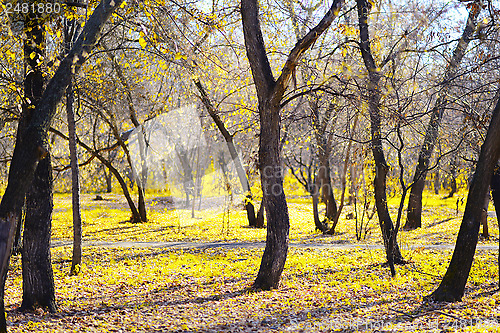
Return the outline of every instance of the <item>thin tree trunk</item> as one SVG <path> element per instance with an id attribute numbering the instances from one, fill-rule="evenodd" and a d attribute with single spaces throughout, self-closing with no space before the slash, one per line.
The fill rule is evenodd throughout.
<path id="1" fill-rule="evenodd" d="M 434 192 L 437 196 L 439 193 L 441 185 L 440 180 L 440 174 L 439 169 L 436 169 L 434 179 Z"/>
<path id="2" fill-rule="evenodd" d="M 225 140 L 233 162 L 234 162 L 237 174 L 241 184 L 242 188 L 245 193 L 245 208 L 250 227 L 262 228 L 265 225 L 262 223 L 258 223 L 255 213 L 255 208 L 253 204 L 253 198 L 248 179 L 241 160 L 236 150 L 233 140 L 233 135 L 231 135 L 218 115 L 217 111 L 210 100 L 201 82 L 197 78 L 194 82 L 201 96 L 202 101 L 209 114 L 218 128 Z"/>
<path id="3" fill-rule="evenodd" d="M 120 186 L 128 204 L 131 211 L 132 216 L 131 221 L 140 221 L 140 215 L 138 210 L 134 203 L 127 185 L 125 179 L 121 175 L 117 169 L 113 166 L 111 162 L 102 156 L 99 151 L 95 151 L 77 138 L 77 143 L 84 149 L 91 154 L 101 162 L 117 180 Z M 59 131 L 51 127 L 50 131 L 62 138 L 69 141 L 68 137 Z M 114 146 L 118 147 L 119 143 Z"/>
<path id="4" fill-rule="evenodd" d="M 80 194 L 79 171 L 77 151 L 76 140 L 76 125 L 74 116 L 73 105 L 74 100 L 72 83 L 70 84 L 67 91 L 67 102 L 66 106 L 68 125 L 69 148 L 70 152 L 70 161 L 72 181 L 72 200 L 73 222 L 73 242 L 72 263 L 70 271 L 72 275 L 77 275 L 80 267 L 82 258 L 82 224 L 80 204 Z"/>
<path id="5" fill-rule="evenodd" d="M 103 169 L 106 185 L 106 193 L 112 193 L 112 182 L 111 173 L 106 172 L 106 170 L 104 167 L 104 171 Z"/>
<path id="6" fill-rule="evenodd" d="M 486 238 L 484 239 L 489 239 L 488 220 L 488 208 L 490 200 L 490 198 L 489 191 L 488 191 L 482 211 L 481 217 L 482 233 L 482 237 Z"/>
<path id="7" fill-rule="evenodd" d="M 409 195 L 409 202 L 407 210 L 407 220 L 404 229 L 409 230 L 421 227 L 422 197 L 425 181 L 431 158 L 438 136 L 440 124 L 444 113 L 447 101 L 447 96 L 451 83 L 464 56 L 467 48 L 476 30 L 477 24 L 477 18 L 481 10 L 481 5 L 475 2 L 473 2 L 462 36 L 455 49 L 452 57 L 446 69 L 437 100 L 432 110 L 431 117 L 426 132 L 425 138 L 419 154 L 419 157 L 413 180 L 414 184 Z"/>
<path id="8" fill-rule="evenodd" d="M 265 225 L 265 214 L 264 216 L 265 211 L 264 196 L 261 200 L 261 205 L 260 203 L 259 209 L 257 214 L 255 227 L 258 228 L 263 228 Z"/>
<path id="9" fill-rule="evenodd" d="M 460 301 L 464 293 L 465 287 L 472 264 L 477 244 L 481 220 L 481 214 L 492 177 L 495 166 L 500 156 L 500 100 L 495 107 L 484 143 L 483 143 L 472 181 L 471 181 L 462 223 L 458 235 L 453 255 L 448 268 L 439 286 L 428 298 L 438 301 L 444 301 L 451 302 Z M 496 194 L 496 184 L 493 182 L 494 194 Z"/>
<path id="10" fill-rule="evenodd" d="M 393 232 L 395 232 L 393 223 L 388 210 L 386 190 L 386 179 L 389 168 L 385 158 L 382 142 L 381 125 L 380 104 L 381 94 L 379 84 L 381 76 L 373 58 L 371 51 L 368 28 L 368 15 L 370 8 L 367 0 L 357 0 L 357 5 L 360 33 L 360 48 L 365 66 L 368 71 L 368 107 L 371 124 L 371 141 L 372 151 L 375 163 L 375 177 L 374 181 L 375 203 L 379 219 L 379 223 L 386 251 L 386 255 L 392 272 L 394 263 L 404 263 L 397 241 L 394 242 L 393 250 L 391 252 L 389 242 Z"/>
<path id="11" fill-rule="evenodd" d="M 330 174 L 330 165 L 331 143 L 333 134 L 332 130 L 327 138 L 327 128 L 332 116 L 334 105 L 330 104 L 327 109 L 323 118 L 320 120 L 319 113 L 319 106 L 315 103 L 311 102 L 312 123 L 314 131 L 317 147 L 317 154 L 319 161 L 319 166 L 316 177 L 321 200 L 326 206 L 325 220 L 324 224 L 328 224 L 328 222 L 334 219 L 337 212 L 337 207 L 333 191 Z"/>
<path id="12" fill-rule="evenodd" d="M 148 171 L 147 160 L 147 149 L 148 145 L 146 141 L 146 135 L 144 127 L 139 123 L 136 110 L 135 109 L 133 98 L 130 86 L 123 72 L 122 68 L 114 56 L 109 50 L 102 40 L 101 44 L 106 51 L 106 53 L 110 59 L 119 79 L 125 90 L 125 95 L 127 103 L 130 119 L 136 129 L 140 130 L 140 134 L 138 134 L 139 151 L 141 160 L 141 167 L 140 172 L 136 176 L 136 183 L 138 190 L 138 207 L 140 218 L 137 222 L 147 222 L 147 212 L 145 204 L 145 191 L 147 183 L 147 175 Z M 132 166 L 127 150 L 126 152 L 131 168 Z M 122 148 L 126 151 L 126 147 Z"/>
<path id="13" fill-rule="evenodd" d="M 490 182 L 492 198 L 494 203 L 497 221 L 500 230 L 500 168 L 497 163 L 495 169 Z M 497 263 L 499 274 L 499 276 L 498 285 L 500 289 L 500 237 L 499 240 L 499 250 L 498 254 Z"/>
<path id="14" fill-rule="evenodd" d="M 330 234 L 335 234 L 335 229 L 340 217 L 344 204 L 346 185 L 347 172 L 350 161 L 350 153 L 352 145 L 352 141 L 354 133 L 356 129 L 358 120 L 358 116 L 356 115 L 353 126 L 350 139 L 346 151 L 346 155 L 344 161 L 344 166 L 341 178 L 342 183 L 340 204 L 336 213 L 332 221 L 332 225 L 330 229 L 327 233 Z"/>
<path id="15" fill-rule="evenodd" d="M 77 275 L 81 264 L 82 256 L 82 224 L 80 204 L 80 192 L 79 173 L 78 158 L 76 138 L 76 125 L 74 111 L 74 97 L 73 84 L 71 80 L 66 91 L 66 111 L 67 115 L 70 161 L 72 184 L 72 202 L 73 224 L 73 240 L 72 263 L 70 271 L 70 275 Z M 76 21 L 72 20 L 71 21 L 67 20 L 65 27 L 65 46 L 66 52 L 70 51 L 73 40 L 77 32 L 77 26 Z"/>
<path id="16" fill-rule="evenodd" d="M 458 163 L 457 159 L 457 155 L 454 155 L 452 160 L 450 164 L 450 171 L 451 175 L 450 180 L 450 191 L 447 197 L 448 198 L 450 198 L 454 196 L 454 195 L 457 191 L 457 184 L 456 180 L 457 172 L 457 163 Z"/>

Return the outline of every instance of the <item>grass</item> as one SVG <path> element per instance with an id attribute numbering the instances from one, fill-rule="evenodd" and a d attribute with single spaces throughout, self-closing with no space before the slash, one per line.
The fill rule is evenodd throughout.
<path id="1" fill-rule="evenodd" d="M 130 213 L 122 197 L 114 194 L 104 195 L 104 201 L 93 201 L 94 195 L 84 195 L 82 199 L 84 227 L 84 239 L 90 241 L 195 241 L 199 242 L 212 241 L 265 241 L 266 230 L 248 228 L 246 213 L 241 207 L 232 206 L 229 215 L 221 208 L 224 203 L 195 212 L 195 217 L 191 218 L 191 209 L 175 209 L 162 203 L 163 197 L 150 195 L 148 201 L 148 222 L 139 224 L 128 222 Z M 382 244 L 380 230 L 375 215 L 368 225 L 367 238 L 357 241 L 355 220 L 346 217 L 349 213 L 353 213 L 353 206 L 345 206 L 334 236 L 323 236 L 315 231 L 313 220 L 312 204 L 309 198 L 295 197 L 288 201 L 290 217 L 290 242 L 296 242 L 370 244 Z M 400 232 L 398 238 L 403 246 L 454 243 L 461 221 L 464 205 L 459 206 L 458 215 L 456 207 L 457 198 L 444 199 L 436 194 L 424 193 L 423 228 L 408 232 L 404 231 Z M 71 198 L 67 195 L 56 195 L 55 211 L 53 219 L 53 239 L 70 241 L 72 237 L 72 221 Z M 488 217 L 490 239 L 481 239 L 482 244 L 494 245 L 498 239 L 498 225 L 495 217 Z M 396 215 L 396 207 L 400 198 L 395 197 L 388 200 L 393 219 Z M 490 205 L 490 211 L 495 209 Z"/>
<path id="2" fill-rule="evenodd" d="M 497 286 L 498 282 L 497 255 L 494 251 L 478 251 L 462 302 L 448 304 L 423 302 L 423 296 L 430 294 L 438 285 L 451 257 L 451 250 L 429 250 L 418 246 L 425 244 L 453 244 L 461 221 L 462 205 L 456 215 L 456 199 L 444 199 L 427 193 L 422 229 L 400 233 L 403 255 L 410 263 L 397 267 L 397 277 L 391 278 L 381 250 L 371 250 L 367 248 L 329 249 L 290 248 L 288 258 L 279 289 L 263 292 L 248 291 L 259 269 L 262 249 L 218 248 L 200 250 L 85 247 L 82 266 L 79 276 L 70 276 L 71 249 L 68 245 L 52 249 L 58 313 L 52 314 L 39 310 L 29 313 L 21 313 L 16 310 L 22 302 L 22 280 L 20 257 L 13 258 L 6 286 L 6 305 L 10 332 L 293 332 L 420 331 L 499 331 L 500 301 Z M 245 212 L 236 206 L 231 209 L 229 217 L 214 207 L 195 212 L 195 218 L 191 218 L 191 210 L 169 208 L 160 196 L 149 196 L 149 223 L 135 224 L 127 222 L 129 214 L 122 199 L 115 195 L 105 195 L 103 201 L 93 201 L 94 195 L 83 195 L 84 239 L 90 241 L 264 241 L 266 231 L 247 228 Z M 291 225 L 290 238 L 292 242 L 321 243 L 380 244 L 380 233 L 376 222 L 372 220 L 367 238 L 357 242 L 354 221 L 345 217 L 353 208 L 346 206 L 335 236 L 324 236 L 315 232 L 310 201 L 306 198 L 296 197 L 289 200 Z M 56 195 L 53 231 L 53 240 L 70 240 L 72 235 L 70 195 Z M 490 239 L 481 242 L 493 245 L 498 238 L 496 219 L 490 218 Z M 392 198 L 389 203 L 394 214 L 398 198 Z"/>

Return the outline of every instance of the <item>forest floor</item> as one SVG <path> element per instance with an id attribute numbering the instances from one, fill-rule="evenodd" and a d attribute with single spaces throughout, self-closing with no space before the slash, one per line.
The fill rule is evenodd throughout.
<path id="1" fill-rule="evenodd" d="M 310 201 L 306 198 L 290 199 L 290 250 L 279 289 L 253 293 L 249 288 L 258 272 L 266 230 L 246 228 L 245 211 L 231 205 L 225 212 L 222 204 L 206 205 L 191 218 L 191 210 L 175 207 L 169 198 L 153 195 L 149 200 L 149 222 L 140 224 L 127 223 L 129 213 L 119 195 L 103 195 L 105 200 L 95 200 L 95 195 L 83 195 L 84 240 L 83 261 L 78 277 L 68 275 L 71 263 L 71 199 L 69 195 L 56 195 L 55 202 L 52 255 L 59 311 L 53 314 L 40 310 L 28 313 L 17 312 L 22 296 L 21 262 L 19 256 L 13 257 L 6 287 L 7 318 L 10 332 L 315 332 L 407 332 L 500 331 L 500 299 L 497 262 L 498 228 L 494 212 L 489 217 L 490 239 L 481 239 L 463 300 L 456 303 L 429 303 L 422 299 L 437 287 L 447 267 L 461 220 L 463 205 L 456 206 L 457 198 L 444 199 L 427 193 L 422 229 L 412 231 L 401 231 L 398 237 L 403 254 L 408 263 L 397 267 L 397 275 L 393 279 L 385 266 L 379 231 L 374 217 L 367 225 L 365 237 L 356 238 L 356 221 L 345 217 L 354 210 L 352 206 L 346 206 L 335 235 L 326 237 L 314 231 Z M 389 202 L 394 213 L 397 197 Z"/>

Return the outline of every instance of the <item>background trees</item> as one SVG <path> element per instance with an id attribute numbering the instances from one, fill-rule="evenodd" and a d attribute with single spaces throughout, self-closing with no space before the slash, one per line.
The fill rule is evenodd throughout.
<path id="1" fill-rule="evenodd" d="M 74 104 L 68 93 L 65 107 L 75 106 L 75 139 L 80 156 L 82 189 L 94 192 L 119 186 L 127 200 L 133 222 L 147 222 L 147 186 L 174 196 L 184 196 L 194 215 L 195 200 L 204 197 L 201 178 L 217 169 L 219 155 L 207 156 L 208 142 L 229 145 L 230 158 L 220 157 L 224 166 L 234 163 L 250 224 L 258 224 L 254 204 L 262 198 L 267 210 L 268 243 L 254 288 L 276 288 L 287 256 L 289 215 L 282 181 L 294 173 L 310 194 L 313 207 L 310 224 L 331 234 L 344 217 L 339 214 L 344 190 L 349 189 L 356 217 L 372 215 L 371 202 L 375 202 L 389 262 L 402 260 L 396 239 L 404 212 L 404 194 L 411 189 L 407 220 L 418 222 L 418 193 L 432 180 L 425 173 L 434 171 L 434 188 L 449 187 L 449 196 L 468 187 L 493 110 L 498 100 L 498 12 L 490 1 L 483 9 L 478 3 L 410 2 L 401 3 L 360 1 L 350 3 L 340 12 L 341 1 L 267 1 L 259 4 L 255 1 L 216 0 L 203 2 L 147 1 L 127 3 L 107 22 L 105 34 L 91 47 L 84 46 L 76 61 L 82 73 L 74 77 Z M 33 170 L 16 167 L 12 152 L 16 140 L 11 124 L 23 123 L 27 105 L 38 99 L 25 76 L 24 65 L 16 60 L 23 58 L 32 68 L 31 77 L 40 80 L 38 56 L 45 56 L 47 79 L 58 66 L 73 66 L 60 55 L 63 34 L 58 20 L 28 31 L 25 36 L 3 16 L 0 50 L 3 60 L 0 68 L 1 162 L 19 172 L 7 188 L 0 211 L 7 221 L 13 209 L 17 215 Z M 58 91 L 45 116 L 58 120 L 51 123 L 37 114 L 30 120 L 39 124 L 18 127 L 23 139 L 36 135 L 40 155 L 32 145 L 22 149 L 32 168 L 49 150 L 57 171 L 54 182 L 56 190 L 69 189 L 68 127 L 72 122 L 54 102 L 61 99 Z M 164 146 L 173 147 L 177 157 L 153 171 L 151 136 L 153 125 L 169 118 L 177 120 L 176 135 L 194 123 L 203 139 L 186 148 L 178 142 L 163 141 Z M 29 47 L 30 36 L 45 31 L 46 56 Z M 156 172 L 175 169 L 175 181 L 154 184 Z M 6 222 L 4 237 L 4 257 L 8 258 L 10 227 L 16 223 Z M 44 173 L 47 177 L 42 193 L 50 205 L 50 173 Z M 400 199 L 398 215 L 386 205 L 391 196 Z M 188 105 L 195 105 L 189 121 L 178 112 Z M 86 22 L 83 12 L 72 17 L 78 26 Z M 324 219 L 320 199 L 325 203 Z M 31 94 L 30 103 L 22 99 Z M 286 166 L 281 161 L 282 152 L 285 156 Z"/>

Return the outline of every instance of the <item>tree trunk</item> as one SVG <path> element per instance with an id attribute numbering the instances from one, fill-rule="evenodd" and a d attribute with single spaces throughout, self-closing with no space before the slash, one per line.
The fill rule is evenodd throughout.
<path id="1" fill-rule="evenodd" d="M 24 198 L 34 177 L 38 162 L 48 155 L 48 146 L 47 133 L 59 103 L 68 86 L 73 72 L 76 73 L 90 53 L 104 24 L 116 7 L 124 1 L 118 0 L 103 0 L 94 11 L 92 15 L 87 22 L 83 31 L 72 50 L 62 61 L 46 88 L 39 103 L 35 109 L 26 129 L 22 133 L 22 142 L 17 140 L 9 170 L 8 184 L 0 204 L 0 285 L 1 289 L 0 310 L 0 333 L 7 331 L 3 296 L 9 261 L 17 225 L 17 218 L 20 214 Z"/>
<path id="2" fill-rule="evenodd" d="M 375 177 L 374 181 L 375 203 L 379 219 L 379 223 L 386 251 L 386 256 L 392 272 L 394 263 L 404 263 L 397 241 L 395 240 L 392 247 L 389 242 L 393 232 L 395 232 L 393 223 L 390 216 L 387 204 L 386 185 L 386 179 L 389 167 L 386 162 L 382 143 L 381 124 L 380 105 L 381 93 L 378 85 L 381 77 L 379 70 L 372 56 L 370 45 L 368 27 L 368 15 L 370 8 L 367 0 L 357 0 L 357 6 L 359 22 L 360 36 L 360 47 L 365 66 L 368 71 L 368 107 L 371 125 L 371 141 L 372 151 L 375 163 Z"/>
<path id="3" fill-rule="evenodd" d="M 471 181 L 462 223 L 458 235 L 453 255 L 448 268 L 439 287 L 428 298 L 438 301 L 447 301 L 449 302 L 460 301 L 464 293 L 465 287 L 472 264 L 474 255 L 476 248 L 481 219 L 481 214 L 492 177 L 494 168 L 500 156 L 500 100 L 495 107 L 485 140 L 482 146 L 474 175 Z M 496 195 L 496 184 L 493 184 L 494 194 Z"/>
<path id="4" fill-rule="evenodd" d="M 497 223 L 500 229 L 500 168 L 497 163 L 495 169 L 494 167 L 494 172 L 490 182 L 492 198 L 494 203 L 497 221 Z M 500 273 L 500 240 L 500 238 L 499 241 L 499 249 L 497 263 L 498 269 Z M 499 275 L 499 289 L 500 287 L 500 274 Z"/>
<path id="5" fill-rule="evenodd" d="M 336 213 L 332 221 L 332 227 L 328 230 L 328 234 L 334 234 L 336 226 L 338 222 L 344 205 L 345 194 L 346 188 L 346 180 L 350 157 L 350 153 L 352 145 L 352 141 L 354 133 L 355 132 L 358 120 L 358 116 L 356 116 L 351 133 L 351 136 L 346 150 L 346 154 L 344 160 L 344 164 L 343 171 L 341 177 L 341 195 L 340 204 Z"/>
<path id="6" fill-rule="evenodd" d="M 77 275 L 81 264 L 82 256 L 82 225 L 80 203 L 80 192 L 79 173 L 76 131 L 76 125 L 74 113 L 74 97 L 73 84 L 71 80 L 66 91 L 66 110 L 67 116 L 70 159 L 72 186 L 72 203 L 73 225 L 73 240 L 72 263 L 70 270 L 70 275 Z M 68 21 L 67 19 L 65 26 L 65 44 L 66 52 L 70 51 L 73 40 L 76 33 L 77 25 L 75 20 Z"/>
<path id="7" fill-rule="evenodd" d="M 23 295 L 22 310 L 30 310 L 40 307 L 48 308 L 52 312 L 56 312 L 55 291 L 50 256 L 51 219 L 53 205 L 52 194 L 52 168 L 49 155 L 44 159 L 42 159 L 36 168 L 33 180 L 25 199 L 25 208 L 22 254 Z M 43 23 L 40 18 L 29 15 L 26 19 L 27 31 L 27 38 L 24 44 L 24 58 L 27 75 L 24 82 L 25 96 L 23 107 L 23 114 L 18 127 L 18 141 L 21 145 L 25 139 L 22 134 L 25 130 L 29 120 L 33 117 L 33 113 L 42 96 L 44 81 L 42 65 L 45 51 L 45 33 L 42 27 Z"/>
<path id="8" fill-rule="evenodd" d="M 138 192 L 138 207 L 140 219 L 138 220 L 134 218 L 134 222 L 147 222 L 147 212 L 145 204 L 145 191 L 147 183 L 147 175 L 148 171 L 147 160 L 147 149 L 148 145 L 146 141 L 146 134 L 143 126 L 139 123 L 133 100 L 131 89 L 120 65 L 114 56 L 109 50 L 104 42 L 101 43 L 103 47 L 107 52 L 106 53 L 110 59 L 119 79 L 125 90 L 125 95 L 128 107 L 130 120 L 136 129 L 140 129 L 140 134 L 138 134 L 139 150 L 141 161 L 140 173 L 139 171 L 136 176 L 136 181 Z M 127 150 L 123 144 L 122 146 L 125 151 L 131 168 L 133 167 Z"/>
<path id="9" fill-rule="evenodd" d="M 194 82 L 200 93 L 202 101 L 209 114 L 223 136 L 225 140 L 233 162 L 234 162 L 238 177 L 240 181 L 243 191 L 246 193 L 245 198 L 245 208 L 250 227 L 261 228 L 265 225 L 263 223 L 258 223 L 255 213 L 255 208 L 253 204 L 253 198 L 248 179 L 239 155 L 236 150 L 233 140 L 233 135 L 231 135 L 218 115 L 217 111 L 208 97 L 204 88 L 198 78 Z"/>
<path id="10" fill-rule="evenodd" d="M 264 201 L 267 215 L 267 230 L 266 245 L 257 277 L 252 288 L 267 290 L 278 287 L 280 278 L 285 264 L 288 248 L 289 222 L 288 210 L 285 195 L 283 189 L 283 169 L 281 163 L 280 140 L 280 104 L 286 90 L 302 54 L 310 48 L 324 31 L 329 27 L 339 12 L 342 2 L 341 0 L 334 0 L 330 9 L 317 26 L 310 30 L 306 36 L 299 41 L 291 51 L 278 79 L 274 79 L 269 61 L 267 56 L 259 20 L 259 9 L 257 0 L 241 0 L 241 9 L 244 37 L 247 55 L 250 65 L 257 94 L 260 119 L 259 164 Z"/>
<path id="11" fill-rule="evenodd" d="M 440 180 L 440 174 L 439 169 L 436 169 L 434 179 L 434 192 L 437 196 L 439 193 L 441 185 Z"/>
<path id="12" fill-rule="evenodd" d="M 440 123 L 446 107 L 448 90 L 451 85 L 451 81 L 456 74 L 459 65 L 462 60 L 466 50 L 476 30 L 477 22 L 477 18 L 481 10 L 481 6 L 473 2 L 462 36 L 455 49 L 451 60 L 447 67 L 438 97 L 432 111 L 431 118 L 428 125 L 425 138 L 419 154 L 418 164 L 416 168 L 413 181 L 414 183 L 409 196 L 409 202 L 407 210 L 407 220 L 404 229 L 409 230 L 421 227 L 422 197 L 424 185 L 430 162 L 431 157 L 438 137 Z"/>
<path id="13" fill-rule="evenodd" d="M 489 239 L 488 220 L 487 222 L 488 214 L 488 208 L 490 200 L 490 195 L 488 190 L 486 197 L 484 205 L 482 209 L 481 219 L 482 231 L 482 237 L 486 239 Z"/>
<path id="14" fill-rule="evenodd" d="M 450 198 L 454 196 L 454 195 L 457 191 L 457 183 L 456 179 L 457 173 L 457 155 L 454 155 L 452 160 L 450 164 L 450 171 L 451 175 L 450 180 L 450 191 L 447 197 L 448 198 Z"/>
<path id="15" fill-rule="evenodd" d="M 49 153 L 46 157 L 39 162 L 29 191 L 26 197 L 26 213 L 22 253 L 23 298 L 21 309 L 26 310 L 32 310 L 38 307 L 48 308 L 52 312 L 56 312 L 55 290 L 50 251 L 51 222 L 53 207 L 53 199 L 52 192 L 53 188 L 51 158 Z"/>
<path id="16" fill-rule="evenodd" d="M 66 109 L 67 113 L 70 159 L 72 182 L 72 201 L 73 223 L 73 242 L 72 263 L 70 273 L 72 275 L 77 275 L 81 264 L 82 254 L 82 225 L 80 203 L 80 194 L 79 171 L 77 151 L 76 140 L 76 125 L 74 115 L 73 104 L 74 100 L 72 83 L 70 84 L 67 90 L 66 98 L 67 102 Z"/>
<path id="17" fill-rule="evenodd" d="M 256 219 L 255 227 L 258 228 L 264 228 L 265 224 L 265 215 L 264 217 L 265 209 L 264 198 L 261 199 L 261 204 L 258 211 Z"/>
<path id="18" fill-rule="evenodd" d="M 106 186 L 106 193 L 112 193 L 112 180 L 111 173 L 106 172 L 106 170 L 104 167 L 104 174 Z"/>

